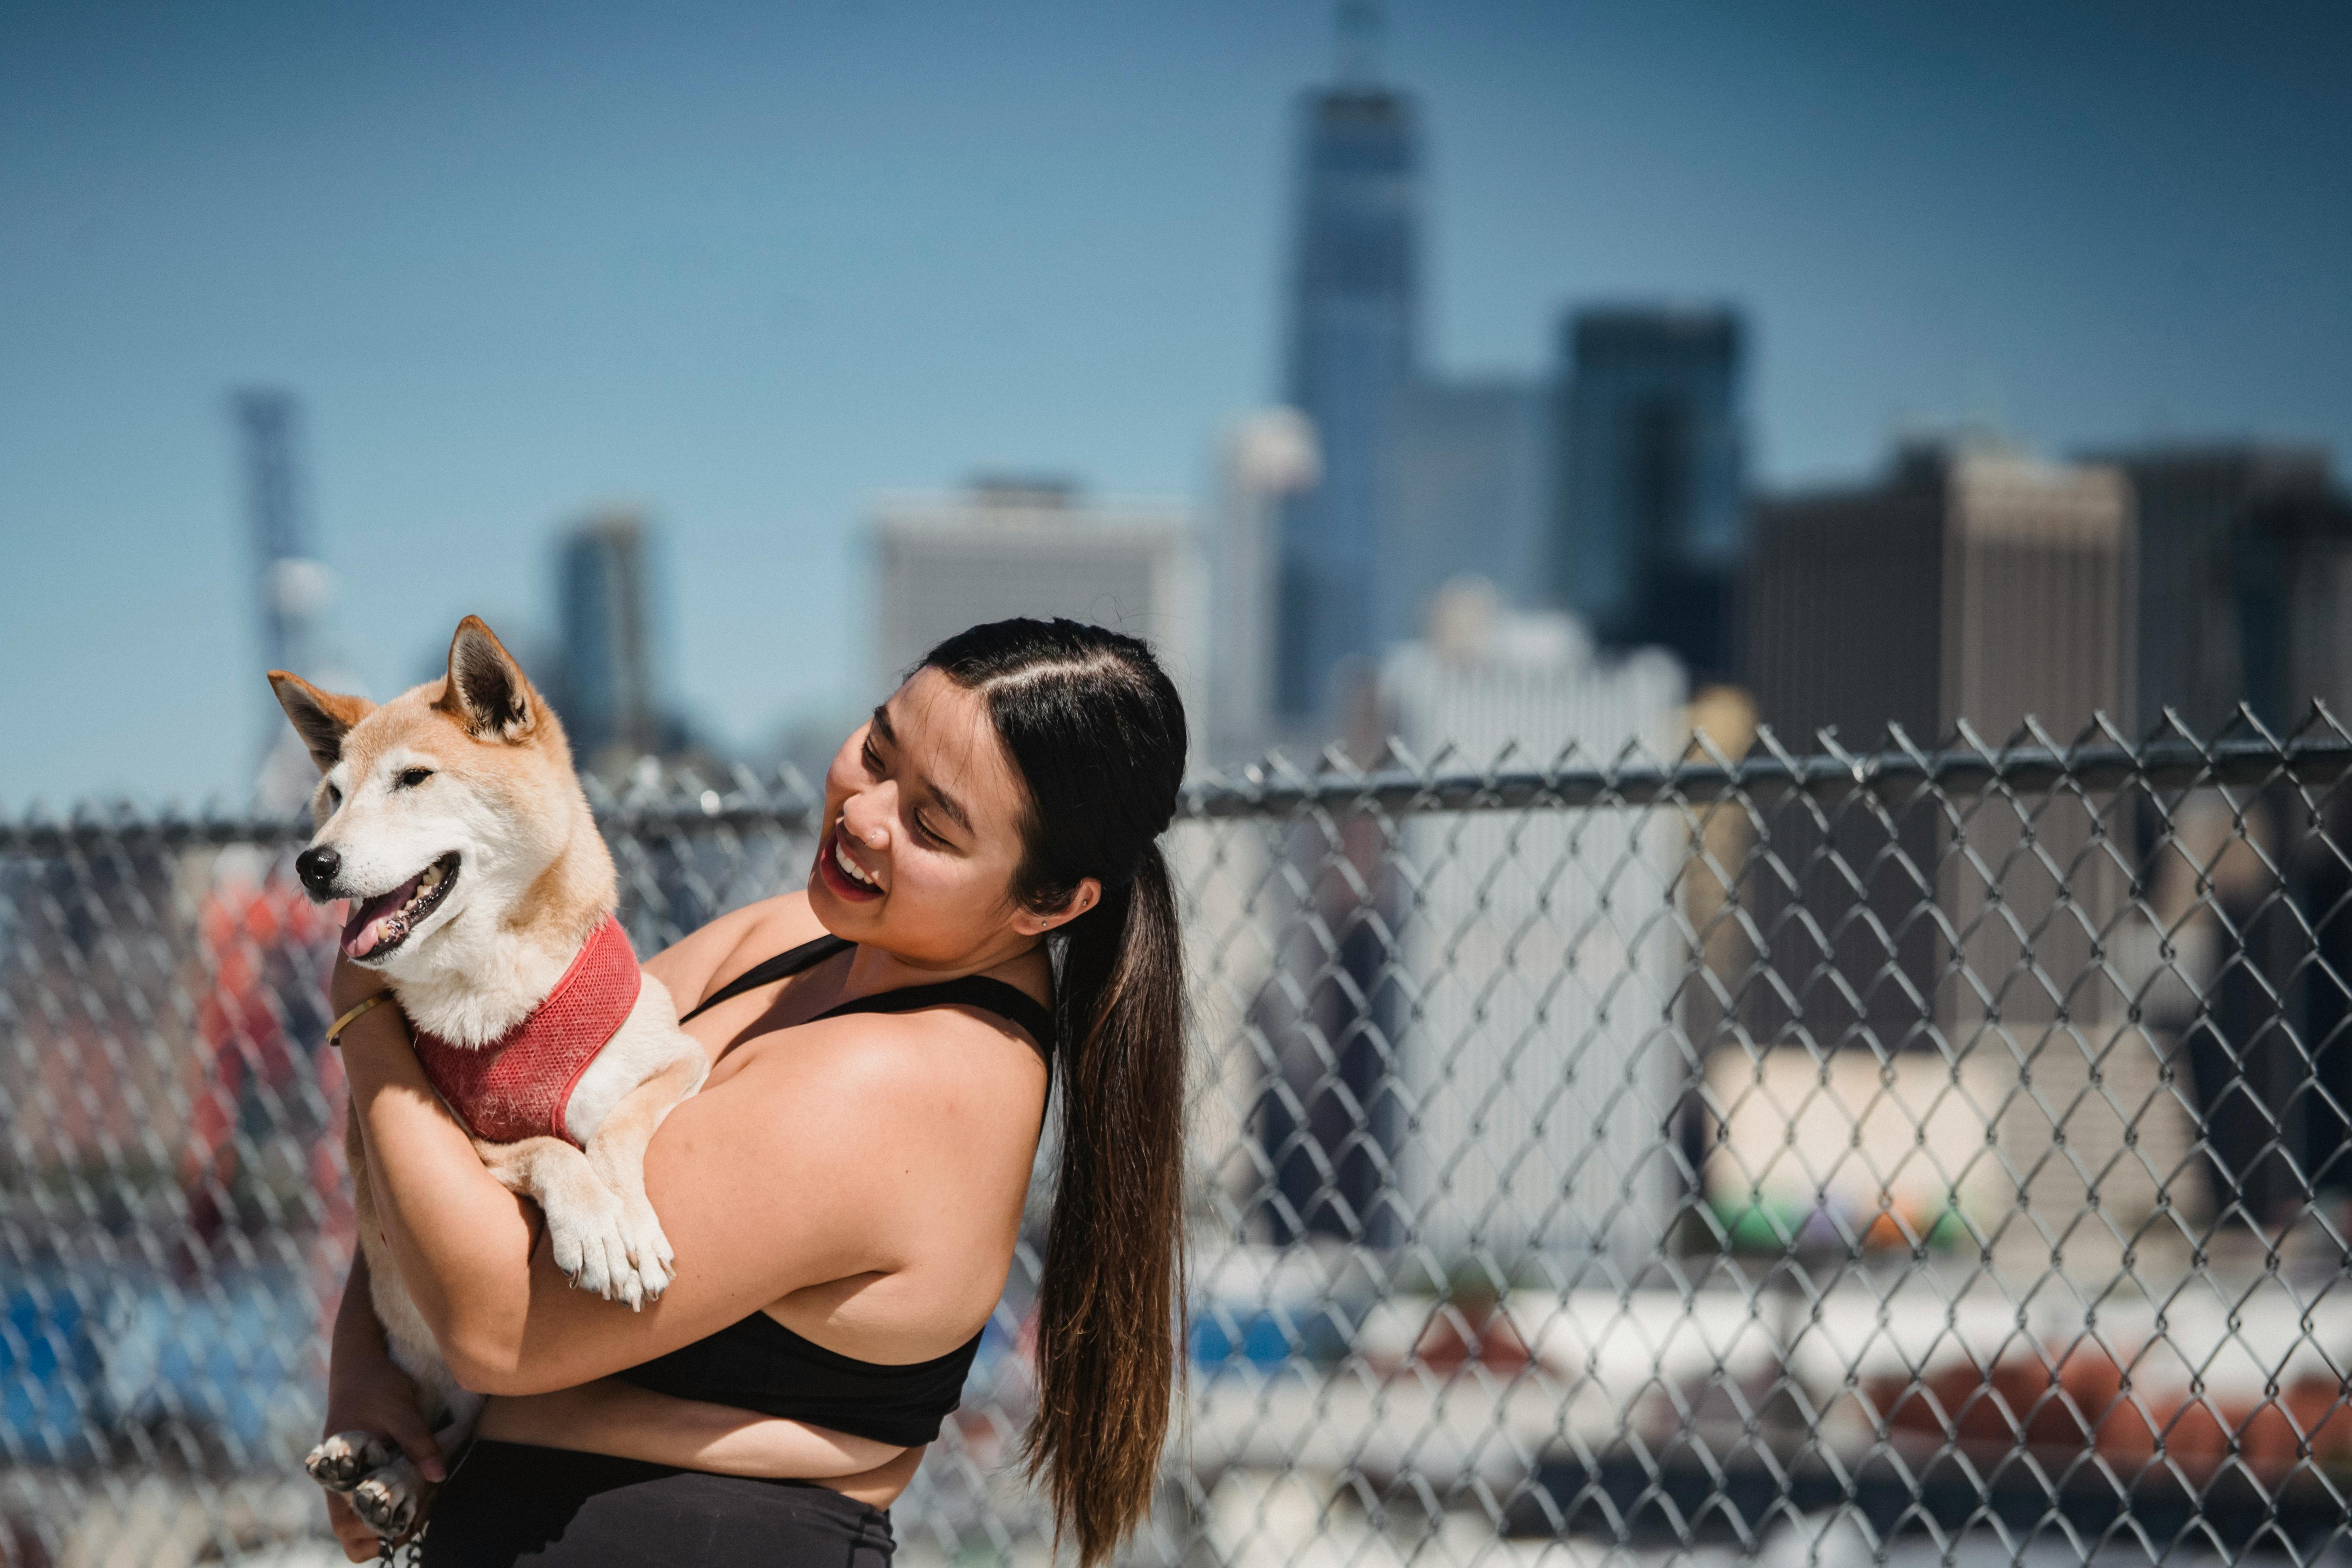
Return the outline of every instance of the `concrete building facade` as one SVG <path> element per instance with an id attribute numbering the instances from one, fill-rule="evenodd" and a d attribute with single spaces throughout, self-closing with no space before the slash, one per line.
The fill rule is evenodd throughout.
<path id="1" fill-rule="evenodd" d="M 1748 986 L 1743 1023 L 1755 1049 L 1940 1056 L 1955 1081 L 1993 1086 L 1970 1110 L 1994 1131 L 2007 1171 L 2022 1173 L 2036 1210 L 2076 1212 L 2086 1199 L 2082 1161 L 2102 1148 L 2122 1159 L 2098 1188 L 2107 1214 L 2119 1220 L 2154 1206 L 2160 1173 L 2125 1155 L 2128 1118 L 2153 1100 L 2173 1042 L 2147 1026 L 2132 985 L 2138 932 L 2116 847 L 2130 847 L 2130 812 L 2084 794 L 1948 795 L 1897 789 L 1783 805 L 1765 813 L 1762 834 L 1776 869 L 1749 879 L 1769 983 Z M 2038 462 L 2009 452 L 1923 446 L 1906 450 L 1882 482 L 1852 490 L 1769 500 L 1759 506 L 1749 651 L 1759 715 L 1792 752 L 1812 752 L 1817 731 L 1858 753 L 1887 744 L 1890 722 L 1924 750 L 1968 728 L 1993 747 L 2019 738 L 2029 716 L 2063 747 L 2103 715 L 2130 713 L 2137 636 L 2133 514 L 2129 482 L 2115 468 Z M 2021 1226 L 1999 1244 L 2049 1252 Z M 2160 1103 L 2142 1129 L 2156 1148 Z M 1996 1201 L 1986 1224 L 2014 1211 Z M 2105 1232 L 2079 1239 L 2099 1252 Z"/>
<path id="2" fill-rule="evenodd" d="M 1396 908 L 1407 972 L 1421 978 L 1411 1005 L 1390 1017 L 1398 1105 L 1418 1133 L 1402 1150 L 1397 1177 L 1414 1237 L 1443 1258 L 1532 1248 L 1567 1257 L 1604 1255 L 1629 1273 L 1657 1254 L 1678 1195 L 1675 1172 L 1655 1152 L 1672 1139 L 1687 1060 L 1672 1026 L 1687 953 L 1670 910 L 1686 838 L 1674 813 L 1598 809 L 1422 816 L 1405 826 L 1404 856 L 1417 869 L 1412 897 Z M 1451 768 L 1546 765 L 1573 746 L 1583 765 L 1606 765 L 1632 742 L 1668 755 L 1679 745 L 1687 683 L 1678 660 L 1661 649 L 1606 657 L 1573 616 L 1509 611 L 1491 586 L 1470 579 L 1447 585 L 1433 601 L 1423 637 L 1393 649 L 1382 663 L 1379 693 L 1391 729 L 1425 761 L 1452 746 Z"/>
<path id="3" fill-rule="evenodd" d="M 2063 742 L 2099 713 L 2129 712 L 2137 649 L 2137 569 L 2130 486 L 2111 468 L 2043 463 L 2011 454 L 1922 447 L 1906 449 L 1885 481 L 1864 488 L 1760 501 L 1748 657 L 1761 720 L 1801 751 L 1818 730 L 1832 727 L 1848 748 L 1874 749 L 1893 721 L 1923 744 L 1942 737 L 1962 720 L 1996 742 L 2032 714 Z"/>
<path id="4" fill-rule="evenodd" d="M 2122 470 L 2133 489 L 2138 550 L 2135 726 L 2144 734 L 2160 724 L 2169 707 L 2200 735 L 2211 734 L 2228 722 L 2240 701 L 2252 696 L 2234 589 L 2233 541 L 2254 510 L 2323 494 L 2328 487 L 2329 458 L 2322 448 L 2253 443 L 2162 446 L 2089 458 Z"/>
<path id="5" fill-rule="evenodd" d="M 1088 500 L 1066 481 L 983 478 L 959 494 L 888 497 L 875 507 L 869 525 L 877 554 L 877 640 L 871 689 L 884 696 L 941 639 L 975 625 L 1015 616 L 1066 617 L 1099 624 L 1152 642 L 1193 713 L 1202 712 L 1206 637 L 1200 553 L 1190 510 L 1179 500 Z"/>
<path id="6" fill-rule="evenodd" d="M 1207 542 L 1210 584 L 1207 708 L 1200 719 L 1206 748 L 1203 759 L 1213 766 L 1246 763 L 1261 756 L 1276 740 L 1275 691 L 1280 531 L 1284 508 L 1319 481 L 1320 455 L 1313 423 L 1297 409 L 1279 407 L 1255 411 L 1235 421 L 1224 434 L 1216 455 L 1217 497 Z"/>

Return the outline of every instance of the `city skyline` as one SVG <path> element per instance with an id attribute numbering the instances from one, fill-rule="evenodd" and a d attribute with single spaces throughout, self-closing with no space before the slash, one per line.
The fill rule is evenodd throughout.
<path id="1" fill-rule="evenodd" d="M 1097 490 L 1202 496 L 1220 426 L 1278 392 L 1290 105 L 1331 73 L 1328 7 L 1222 10 L 1195 24 L 1027 8 L 986 21 L 942 8 L 877 8 L 793 24 L 720 7 L 662 33 L 593 10 L 560 32 L 529 16 L 322 17 L 269 6 L 169 18 L 78 9 L 0 20 L 0 245 L 20 281 L 0 306 L 0 531 L 26 598 L 0 626 L 16 681 L 5 712 L 47 744 L 0 761 L 0 803 L 241 790 L 258 665 L 227 395 L 237 385 L 285 385 L 303 400 L 312 534 L 343 584 L 332 632 L 377 693 L 397 687 L 458 612 L 548 627 L 553 531 L 607 497 L 640 500 L 671 542 L 679 697 L 731 747 L 853 684 L 866 642 L 856 518 L 874 493 L 1008 466 L 1075 472 Z M 1391 7 L 1384 73 L 1421 104 L 1431 192 L 1426 337 L 1442 373 L 1542 375 L 1553 321 L 1580 300 L 1730 300 L 1754 330 L 1755 473 L 1776 488 L 1873 469 L 1895 431 L 1992 412 L 2047 453 L 2144 445 L 2149 435 L 2352 444 L 2352 306 L 2331 281 L 2352 265 L 2343 81 L 2352 24 L 2317 6 L 2251 19 L 2164 8 L 1990 12 L 1966 24 L 1826 4 L 1763 26 L 1706 6 L 1562 19 L 1528 8 Z M 113 723 L 85 717 L 91 685 L 121 694 Z"/>

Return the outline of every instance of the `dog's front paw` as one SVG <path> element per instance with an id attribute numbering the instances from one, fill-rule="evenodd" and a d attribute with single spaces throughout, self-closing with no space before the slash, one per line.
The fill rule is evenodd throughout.
<path id="1" fill-rule="evenodd" d="M 625 1300 L 632 1288 L 642 1300 L 644 1288 L 629 1260 L 629 1236 L 622 1200 L 591 1177 L 561 1200 L 545 1204 L 552 1259 L 576 1288 L 594 1292 L 607 1300 Z"/>
<path id="2" fill-rule="evenodd" d="M 620 1296 L 634 1307 L 656 1300 L 676 1278 L 675 1254 L 650 1204 L 640 1196 L 623 1198 L 623 1224 L 625 1255 L 635 1272 L 637 1293 L 630 1295 L 625 1283 Z"/>
<path id="3" fill-rule="evenodd" d="M 425 1486 L 411 1463 L 403 1458 L 366 1477 L 351 1491 L 350 1498 L 354 1512 L 383 1540 L 397 1542 L 412 1531 L 419 1517 L 425 1494 Z"/>
<path id="4" fill-rule="evenodd" d="M 675 1278 L 674 1252 L 652 1207 L 640 1194 L 625 1195 L 589 1173 L 583 1164 L 577 1179 L 541 1195 L 553 1260 L 576 1287 L 636 1308 L 659 1297 Z"/>
<path id="5" fill-rule="evenodd" d="M 351 1493 L 367 1476 L 400 1457 L 400 1449 L 386 1437 L 373 1433 L 355 1430 L 330 1436 L 309 1451 L 303 1461 L 305 1469 L 320 1487 L 341 1493 Z"/>

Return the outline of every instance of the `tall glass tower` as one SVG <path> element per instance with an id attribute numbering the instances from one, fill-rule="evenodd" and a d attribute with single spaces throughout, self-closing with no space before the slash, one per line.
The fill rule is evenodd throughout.
<path id="1" fill-rule="evenodd" d="M 560 545 L 558 580 L 562 649 L 562 717 L 581 766 L 592 766 L 615 752 L 631 757 L 663 749 L 657 708 L 646 531 L 642 521 L 632 511 L 614 511 L 591 518 L 569 531 Z"/>
<path id="2" fill-rule="evenodd" d="M 1562 327 L 1558 451 L 1560 466 L 1550 585 L 1559 602 L 1586 617 L 1606 642 L 1620 646 L 1656 644 L 1674 649 L 1698 679 L 1722 679 L 1735 674 L 1734 590 L 1748 549 L 1744 509 L 1739 397 L 1744 335 L 1739 317 L 1728 309 L 1596 308 L 1574 313 Z"/>
<path id="3" fill-rule="evenodd" d="M 1370 58 L 1377 19 L 1368 5 L 1342 10 L 1339 80 L 1304 98 L 1290 305 L 1287 397 L 1315 423 L 1322 455 L 1322 482 L 1286 506 L 1281 525 L 1276 699 L 1282 718 L 1308 722 L 1323 715 L 1331 675 L 1343 662 L 1376 654 L 1375 608 L 1378 543 L 1383 536 L 1387 463 L 1399 395 L 1415 366 L 1419 188 L 1415 111 L 1408 96 L 1374 81 Z"/>

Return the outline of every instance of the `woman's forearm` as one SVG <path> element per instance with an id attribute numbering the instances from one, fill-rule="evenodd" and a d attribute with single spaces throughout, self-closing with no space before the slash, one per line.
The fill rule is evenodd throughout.
<path id="1" fill-rule="evenodd" d="M 461 1380 L 469 1366 L 501 1365 L 520 1342 L 530 1299 L 530 1269 L 537 1233 L 530 1208 L 488 1174 L 466 1132 L 436 1097 L 408 1046 L 406 1025 L 395 1005 L 379 1005 L 348 1026 L 341 1037 L 353 1114 L 361 1119 L 369 1165 L 371 1197 L 407 1289 Z"/>
<path id="2" fill-rule="evenodd" d="M 355 1251 L 331 1333 L 328 1402 L 331 1413 L 336 1407 L 340 1381 L 359 1377 L 389 1360 L 386 1340 L 371 1301 L 371 1286 L 363 1251 Z M 335 1430 L 331 1414 L 330 1431 Z"/>

